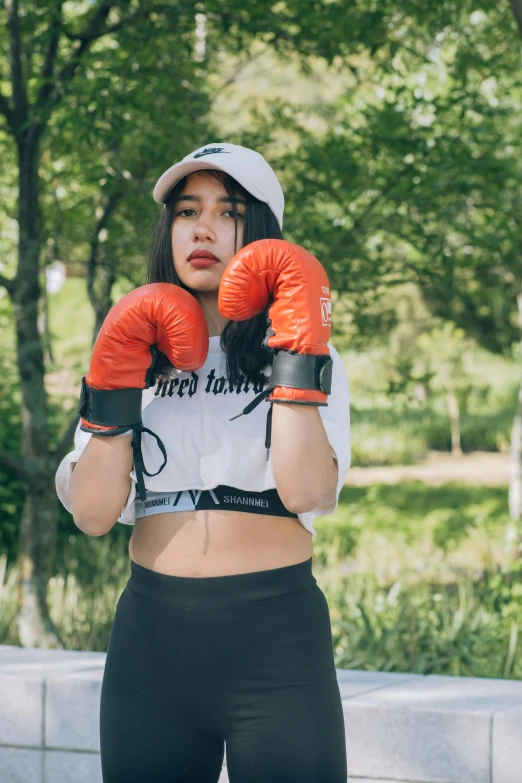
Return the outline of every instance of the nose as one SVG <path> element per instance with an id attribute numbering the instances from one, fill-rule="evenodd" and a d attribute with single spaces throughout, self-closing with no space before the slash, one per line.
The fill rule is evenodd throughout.
<path id="1" fill-rule="evenodd" d="M 200 241 L 215 240 L 215 233 L 208 218 L 206 218 L 201 214 L 199 220 L 194 224 L 193 236 L 195 240 Z"/>

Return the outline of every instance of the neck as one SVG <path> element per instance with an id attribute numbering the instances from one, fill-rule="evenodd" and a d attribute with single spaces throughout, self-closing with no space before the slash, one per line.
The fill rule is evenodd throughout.
<path id="1" fill-rule="evenodd" d="M 197 292 L 197 298 L 203 310 L 209 330 L 209 337 L 220 336 L 229 320 L 219 313 L 218 306 L 218 297 L 217 292 Z"/>

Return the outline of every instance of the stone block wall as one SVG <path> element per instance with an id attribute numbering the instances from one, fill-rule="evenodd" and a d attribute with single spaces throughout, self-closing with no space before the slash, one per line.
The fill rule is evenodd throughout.
<path id="1" fill-rule="evenodd" d="M 522 682 L 514 681 L 337 670 L 345 722 L 350 783 L 522 783 Z M 102 783 L 99 738 L 99 705 L 105 653 L 29 649 L 0 645 L 0 783 Z M 226 759 L 219 783 L 228 782 Z"/>

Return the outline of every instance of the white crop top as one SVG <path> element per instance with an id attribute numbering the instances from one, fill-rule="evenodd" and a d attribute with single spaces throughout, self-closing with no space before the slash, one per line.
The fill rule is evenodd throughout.
<path id="1" fill-rule="evenodd" d="M 142 424 L 160 437 L 167 451 L 167 464 L 157 476 L 144 476 L 145 487 L 152 492 L 167 492 L 189 490 L 209 490 L 221 485 L 259 492 L 276 487 L 272 466 L 271 451 L 264 448 L 269 403 L 263 400 L 252 412 L 232 421 L 264 388 L 243 381 L 238 387 L 231 388 L 226 378 L 226 357 L 220 346 L 220 336 L 209 338 L 209 353 L 203 366 L 197 371 L 179 373 L 173 380 L 163 381 L 142 393 Z M 330 354 L 333 360 L 332 386 L 327 406 L 318 407 L 332 451 L 338 462 L 338 479 L 336 489 L 324 498 L 321 505 L 297 516 L 301 523 L 314 536 L 313 522 L 315 517 L 328 515 L 334 511 L 351 462 L 349 396 L 349 382 L 337 350 L 329 344 Z M 77 462 L 92 434 L 81 431 L 79 423 L 74 436 L 74 449 L 61 462 L 56 474 L 56 488 L 58 496 L 67 510 L 71 512 L 69 489 L 73 463 Z M 142 448 L 144 464 L 149 473 L 155 473 L 162 466 L 163 458 L 155 438 L 143 431 Z M 127 500 L 118 519 L 122 523 L 131 525 L 135 523 L 136 473 L 133 465 L 130 475 L 132 482 Z M 267 376 L 271 373 L 269 365 L 264 371 Z"/>

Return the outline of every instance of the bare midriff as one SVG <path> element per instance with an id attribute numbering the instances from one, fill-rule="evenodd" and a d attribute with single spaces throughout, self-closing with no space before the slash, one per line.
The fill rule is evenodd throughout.
<path id="1" fill-rule="evenodd" d="M 278 568 L 303 562 L 312 556 L 312 535 L 297 518 L 264 515 L 238 511 L 199 510 L 156 514 L 136 519 L 129 545 L 129 554 L 132 560 L 150 570 L 173 576 L 204 577 L 228 575 Z"/>

